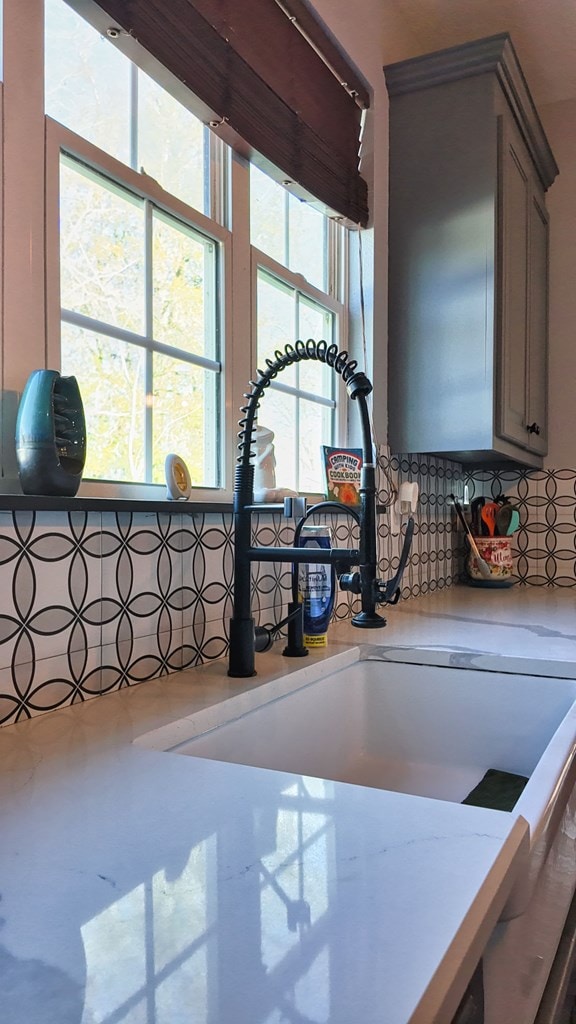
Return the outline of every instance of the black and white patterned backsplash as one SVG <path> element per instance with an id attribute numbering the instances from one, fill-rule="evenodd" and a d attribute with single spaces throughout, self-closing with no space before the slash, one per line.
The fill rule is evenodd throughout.
<path id="1" fill-rule="evenodd" d="M 516 576 L 521 583 L 532 586 L 576 587 L 576 470 L 571 469 L 532 471 L 477 471 L 466 476 L 470 497 L 481 495 L 496 497 L 500 494 L 505 494 L 520 512 L 520 528 L 513 536 L 513 549 Z"/>
<path id="2" fill-rule="evenodd" d="M 231 514 L 197 514 L 183 510 L 169 515 L 152 513 L 0 512 L 0 568 L 3 598 L 0 610 L 0 724 L 7 724 L 226 655 L 233 579 L 233 522 Z M 420 493 L 412 551 L 402 584 L 403 599 L 434 592 L 459 581 L 466 547 L 453 519 L 450 493 L 462 494 L 466 482 L 472 494 L 507 492 L 519 506 L 522 525 L 515 538 L 517 572 L 523 583 L 541 585 L 575 586 L 576 472 L 517 474 L 480 473 L 465 475 L 460 465 L 424 456 L 389 457 L 384 449 L 380 455 L 379 503 L 387 505 L 394 490 L 404 481 L 417 481 Z M 280 619 L 289 594 L 290 568 L 283 563 L 266 563 L 253 567 L 253 605 L 256 622 L 270 626 Z M 378 516 L 379 564 L 381 576 L 388 580 L 397 570 L 404 534 L 391 535 L 388 515 Z M 258 545 L 291 544 L 292 525 L 281 517 L 262 513 L 253 522 Z M 357 543 L 356 527 L 348 517 L 331 518 L 334 545 L 349 547 Z M 338 593 L 335 617 L 347 618 L 355 606 L 349 594 Z"/>
<path id="3" fill-rule="evenodd" d="M 465 553 L 463 539 L 457 531 L 450 494 L 462 492 L 464 476 L 460 465 L 443 459 L 421 455 L 391 456 L 382 448 L 380 456 L 380 488 L 379 499 L 382 505 L 389 505 L 390 496 L 398 492 L 403 482 L 414 482 L 418 484 L 419 494 L 418 506 L 414 515 L 415 527 L 410 557 L 402 583 L 402 596 L 403 600 L 435 592 L 459 581 L 462 573 Z M 398 566 L 404 537 L 402 530 L 408 515 L 402 516 L 402 529 L 400 535 L 391 534 L 389 516 L 383 515 L 378 523 L 380 568 L 383 578 L 393 576 Z"/>

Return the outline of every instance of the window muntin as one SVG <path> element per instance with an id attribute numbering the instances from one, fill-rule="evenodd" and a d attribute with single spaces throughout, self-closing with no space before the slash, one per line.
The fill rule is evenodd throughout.
<path id="1" fill-rule="evenodd" d="M 333 370 L 323 364 L 302 362 L 288 368 L 273 380 L 258 421 L 275 432 L 276 485 L 310 493 L 321 493 L 324 489 L 321 446 L 335 444 L 337 423 L 336 416 L 338 380 Z M 257 254 L 257 353 L 258 366 L 264 368 L 266 358 L 273 358 L 274 351 L 299 338 L 325 339 L 328 344 L 338 343 L 338 328 L 341 309 L 327 297 L 315 296 L 263 266 L 261 254 Z"/>
<path id="2" fill-rule="evenodd" d="M 220 397 L 219 333 L 217 299 L 218 247 L 216 241 L 172 215 L 69 156 L 61 156 L 61 203 L 60 248 L 62 311 L 61 371 L 77 376 L 85 407 L 89 440 L 85 474 L 87 478 L 163 483 L 165 455 L 174 450 L 187 462 L 194 486 L 217 487 L 220 481 L 218 426 Z"/>

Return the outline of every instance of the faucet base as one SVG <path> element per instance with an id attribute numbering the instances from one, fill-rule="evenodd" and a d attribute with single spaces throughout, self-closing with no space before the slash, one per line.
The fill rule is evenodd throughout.
<path id="1" fill-rule="evenodd" d="M 288 627 L 287 644 L 282 653 L 286 657 L 303 657 L 308 656 L 308 650 L 305 646 L 303 640 L 303 614 L 304 606 L 301 601 L 293 601 L 288 604 Z"/>
<path id="2" fill-rule="evenodd" d="M 359 628 L 381 628 L 387 625 L 387 619 L 375 612 L 367 612 L 363 611 L 352 617 L 352 625 Z"/>
<path id="3" fill-rule="evenodd" d="M 245 678 L 256 675 L 255 666 L 255 630 L 253 617 L 233 617 L 230 622 L 230 646 L 228 675 L 232 677 Z"/>
<path id="4" fill-rule="evenodd" d="M 306 657 L 309 653 L 307 648 L 295 646 L 287 645 L 282 652 L 283 657 Z"/>

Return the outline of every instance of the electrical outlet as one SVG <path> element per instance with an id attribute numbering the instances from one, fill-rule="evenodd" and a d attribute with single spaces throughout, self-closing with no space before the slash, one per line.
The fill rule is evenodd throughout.
<path id="1" fill-rule="evenodd" d="M 419 490 L 417 484 L 413 482 L 405 482 L 400 485 L 398 494 L 396 499 L 390 507 L 389 512 L 389 521 L 390 531 L 392 535 L 398 535 L 401 531 L 401 520 L 402 516 L 410 515 L 416 511 Z"/>
<path id="2" fill-rule="evenodd" d="M 419 491 L 418 484 L 414 482 L 405 482 L 400 485 L 398 499 L 400 507 L 399 512 L 407 514 L 414 513 L 417 507 Z"/>
<path id="3" fill-rule="evenodd" d="M 399 501 L 395 500 L 389 507 L 389 527 L 391 535 L 398 535 L 400 531 Z"/>

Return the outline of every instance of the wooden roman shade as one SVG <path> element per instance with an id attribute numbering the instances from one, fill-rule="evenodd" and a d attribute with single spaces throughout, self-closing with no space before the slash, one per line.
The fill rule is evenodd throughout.
<path id="1" fill-rule="evenodd" d="M 256 154 L 280 170 L 283 176 L 333 211 L 363 226 L 368 220 L 367 187 L 358 170 L 362 109 L 368 105 L 369 95 L 365 85 L 304 0 L 97 0 L 97 4 L 111 19 L 111 25 L 123 29 L 213 112 L 214 120 L 224 122 L 243 141 L 243 153 Z"/>

